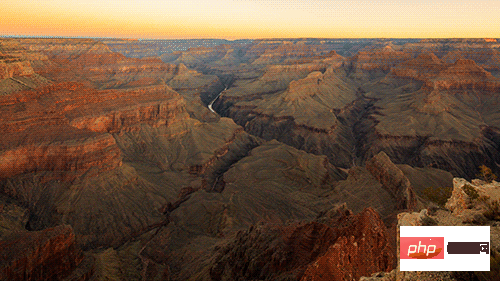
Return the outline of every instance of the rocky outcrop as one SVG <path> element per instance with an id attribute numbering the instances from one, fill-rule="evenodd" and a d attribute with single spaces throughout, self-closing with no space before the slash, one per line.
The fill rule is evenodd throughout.
<path id="1" fill-rule="evenodd" d="M 382 184 L 385 189 L 393 195 L 397 203 L 398 209 L 412 209 L 416 207 L 416 196 L 407 177 L 403 173 L 389 158 L 384 152 L 381 152 L 366 162 L 366 167 L 369 172 Z"/>
<path id="2" fill-rule="evenodd" d="M 14 233 L 10 236 L 0 240 L 0 279 L 5 280 L 61 280 L 70 274 L 83 259 L 82 253 L 75 241 L 75 236 L 70 226 L 59 226 L 54 228 L 33 232 L 18 232 Z"/>
<path id="3" fill-rule="evenodd" d="M 304 224 L 289 226 L 283 229 L 265 225 L 252 227 L 247 231 L 238 233 L 233 241 L 219 251 L 215 262 L 210 271 L 211 280 L 240 280 L 247 279 L 274 280 L 287 277 L 296 280 L 302 276 L 306 266 L 327 250 L 337 237 L 336 229 L 324 225 L 312 222 Z"/>
<path id="4" fill-rule="evenodd" d="M 383 271 L 389 271 L 393 269 L 395 264 L 395 257 L 389 243 L 389 235 L 377 212 L 369 207 L 356 216 L 352 216 L 346 221 L 341 223 L 339 238 L 331 245 L 327 251 L 308 266 L 300 280 L 305 281 L 340 280 L 357 280 L 362 276 L 368 275 L 374 272 Z"/>
<path id="5" fill-rule="evenodd" d="M 395 258 L 390 247 L 387 243 L 387 236 L 386 229 L 375 210 L 368 208 L 356 216 L 344 208 L 338 208 L 326 224 L 314 222 L 295 224 L 282 227 L 263 225 L 252 227 L 247 231 L 238 233 L 234 241 L 219 250 L 215 263 L 210 270 L 210 276 L 212 280 L 231 280 L 250 279 L 273 280 L 281 279 L 316 280 L 355 280 L 364 274 L 385 270 L 391 270 L 394 266 Z"/>
<path id="6" fill-rule="evenodd" d="M 493 202 L 500 200 L 500 183 L 495 181 L 488 183 L 477 179 L 470 182 L 462 178 L 453 178 L 453 189 L 451 197 L 448 200 L 445 206 L 448 209 L 456 216 L 465 219 L 473 219 L 475 215 L 483 213 L 488 210 L 488 206 L 482 203 Z"/>
<path id="7" fill-rule="evenodd" d="M 472 200 L 465 192 L 464 188 L 467 184 L 469 188 L 476 188 L 465 180 L 460 178 L 454 178 L 453 183 L 453 188 L 452 195 L 449 199 L 446 204 L 446 208 L 458 214 L 463 212 L 471 207 Z"/>

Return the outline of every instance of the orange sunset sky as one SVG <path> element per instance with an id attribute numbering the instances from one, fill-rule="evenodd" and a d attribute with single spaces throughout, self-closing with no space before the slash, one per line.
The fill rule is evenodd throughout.
<path id="1" fill-rule="evenodd" d="M 414 38 L 459 37 L 463 38 L 500 37 L 500 0 L 424 0 L 405 1 L 359 0 L 297 0 L 293 1 L 263 0 L 109 0 L 30 0 L 0 0 L 0 36 L 62 36 L 146 38 L 224 38 L 228 39 L 251 38 L 296 38 L 300 37 L 365 38 L 381 37 L 392 38 L 410 37 Z"/>

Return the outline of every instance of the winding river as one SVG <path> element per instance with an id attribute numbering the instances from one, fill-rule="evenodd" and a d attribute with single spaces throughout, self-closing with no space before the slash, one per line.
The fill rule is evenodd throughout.
<path id="1" fill-rule="evenodd" d="M 224 90 L 223 90 L 210 102 L 208 106 L 209 110 L 210 110 L 214 113 L 216 113 L 213 109 L 212 105 L 227 88 L 227 85 Z"/>

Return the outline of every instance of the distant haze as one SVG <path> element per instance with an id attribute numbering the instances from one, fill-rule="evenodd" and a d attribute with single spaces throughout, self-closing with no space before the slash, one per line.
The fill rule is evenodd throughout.
<path id="1" fill-rule="evenodd" d="M 292 1 L 262 0 L 85 0 L 0 0 L 0 35 L 117 37 L 140 38 L 224 38 L 228 39 L 249 38 L 296 38 L 301 37 L 350 38 L 372 38 L 376 37 L 397 38 L 425 38 L 452 37 L 459 38 L 500 37 L 500 0 L 435 0 L 394 1 L 371 0 L 298 0 Z"/>

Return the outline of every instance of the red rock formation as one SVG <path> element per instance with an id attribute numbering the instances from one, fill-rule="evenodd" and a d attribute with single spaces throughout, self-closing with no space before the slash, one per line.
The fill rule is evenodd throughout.
<path id="1" fill-rule="evenodd" d="M 239 233 L 233 242 L 222 248 L 214 266 L 210 269 L 210 274 L 213 280 L 226 280 L 240 278 L 266 280 L 277 280 L 284 278 L 307 280 L 356 280 L 365 275 L 380 271 L 389 271 L 394 268 L 395 259 L 386 228 L 377 212 L 370 208 L 366 209 L 357 215 L 344 208 L 338 208 L 326 224 L 315 222 L 293 224 L 287 227 L 265 226 L 251 227 L 249 231 Z"/>
<path id="2" fill-rule="evenodd" d="M 136 124 L 143 123 L 158 126 L 173 122 L 180 116 L 186 117 L 182 98 L 166 86 L 143 88 L 127 91 L 98 91 L 76 83 L 62 83 L 30 91 L 22 92 L 0 98 L 0 132 L 6 136 L 0 140 L 0 178 L 6 178 L 19 174 L 35 171 L 74 172 L 60 177 L 70 180 L 92 167 L 99 167 L 101 172 L 113 169 L 121 165 L 120 152 L 113 137 L 109 134 L 123 130 L 129 130 Z"/>
<path id="3" fill-rule="evenodd" d="M 0 178 L 6 178 L 25 173 L 36 171 L 53 171 L 55 177 L 64 180 L 72 180 L 89 169 L 95 167 L 99 167 L 100 172 L 111 170 L 121 165 L 121 161 L 120 152 L 112 136 L 108 134 L 82 139 L 76 139 L 61 143 L 45 144 L 36 144 L 26 145 L 2 151 L 0 154 Z M 53 130 L 58 130 L 63 128 L 52 127 Z M 18 194 L 10 194 L 15 196 Z"/>
<path id="4" fill-rule="evenodd" d="M 0 241 L 0 280 L 60 280 L 70 274 L 82 260 L 83 256 L 75 241 L 75 236 L 70 226 L 58 226 L 56 227 L 34 232 L 22 232 L 14 233 L 10 236 Z"/>
<path id="5" fill-rule="evenodd" d="M 384 271 L 389 271 L 394 268 L 395 256 L 392 249 L 388 243 L 389 239 L 387 231 L 377 212 L 370 208 L 367 208 L 358 215 L 350 217 L 342 223 L 339 232 L 339 237 L 331 247 L 327 251 L 308 266 L 300 280 L 303 281 L 358 280 L 362 276 L 370 276 L 373 272 Z"/>

